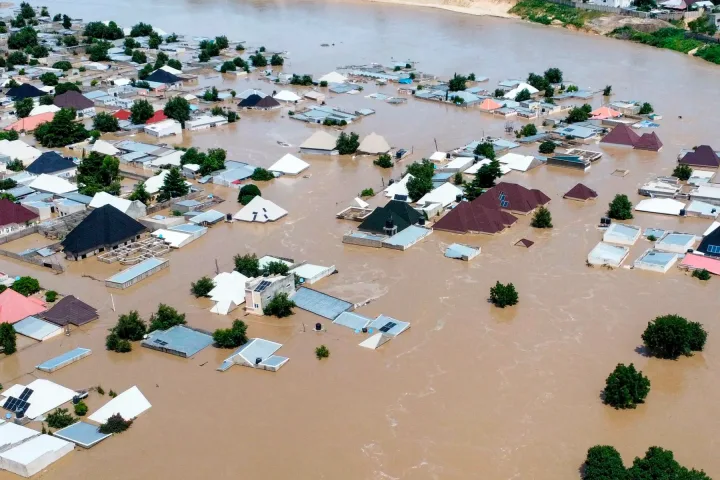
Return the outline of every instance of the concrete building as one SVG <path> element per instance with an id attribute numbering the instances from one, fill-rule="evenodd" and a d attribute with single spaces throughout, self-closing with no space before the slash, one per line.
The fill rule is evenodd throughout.
<path id="1" fill-rule="evenodd" d="M 251 314 L 262 315 L 265 307 L 277 294 L 284 293 L 291 295 L 295 292 L 294 275 L 283 276 L 279 275 L 272 277 L 261 277 L 248 281 L 245 291 L 245 295 L 246 311 Z"/>

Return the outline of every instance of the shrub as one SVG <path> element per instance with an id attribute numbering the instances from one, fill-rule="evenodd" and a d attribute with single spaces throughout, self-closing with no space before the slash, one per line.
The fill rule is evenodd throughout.
<path id="1" fill-rule="evenodd" d="M 263 267 L 262 272 L 263 275 L 287 275 L 289 271 L 289 266 L 285 262 L 279 261 L 270 261 Z"/>
<path id="2" fill-rule="evenodd" d="M 543 154 L 553 154 L 556 148 L 556 147 L 555 143 L 549 140 L 545 140 L 540 144 L 539 148 L 539 152 Z"/>
<path id="3" fill-rule="evenodd" d="M 512 283 L 505 285 L 498 281 L 490 290 L 490 300 L 496 307 L 504 308 L 507 306 L 512 306 L 517 304 L 519 300 L 517 291 Z"/>
<path id="4" fill-rule="evenodd" d="M 657 241 L 657 237 L 656 236 L 651 234 L 652 235 L 648 235 L 647 240 L 653 242 Z"/>
<path id="5" fill-rule="evenodd" d="M 112 398 L 113 398 L 117 397 L 117 393 L 114 390 L 110 389 L 108 393 L 108 396 Z"/>
<path id="6" fill-rule="evenodd" d="M 522 127 L 520 131 L 521 136 L 526 137 L 537 135 L 538 131 L 536 126 L 534 124 L 530 123 Z"/>
<path id="7" fill-rule="evenodd" d="M 245 184 L 239 191 L 238 200 L 241 204 L 246 205 L 256 196 L 261 196 L 261 191 L 256 185 L 252 184 Z"/>
<path id="8" fill-rule="evenodd" d="M 324 88 L 327 87 L 328 87 L 328 82 L 324 80 L 323 80 L 319 82 L 319 86 Z"/>
<path id="9" fill-rule="evenodd" d="M 56 292 L 52 290 L 48 290 L 47 292 L 46 290 L 45 296 L 46 302 L 51 303 L 56 301 L 57 297 L 57 292 Z"/>
<path id="10" fill-rule="evenodd" d="M 106 422 L 99 427 L 99 432 L 103 434 L 114 434 L 121 433 L 127 430 L 132 424 L 132 420 L 124 420 L 120 414 L 115 414 L 110 416 Z"/>
<path id="11" fill-rule="evenodd" d="M 693 351 L 702 351 L 707 339 L 707 333 L 699 322 L 691 322 L 680 316 L 672 314 L 658 317 L 650 322 L 642 335 L 642 339 L 647 349 L 656 357 L 667 359 L 677 359 L 680 355 L 691 356 Z"/>
<path id="12" fill-rule="evenodd" d="M 701 270 L 694 270 L 692 274 L 692 277 L 697 278 L 702 281 L 706 281 L 710 280 L 711 276 L 710 272 L 708 270 L 704 269 L 699 269 Z"/>
<path id="13" fill-rule="evenodd" d="M 117 324 L 112 330 L 113 333 L 117 335 L 119 339 L 133 341 L 142 340 L 147 331 L 147 326 L 145 322 L 136 310 L 131 310 L 130 313 L 119 315 Z"/>
<path id="14" fill-rule="evenodd" d="M 373 189 L 371 188 L 366 188 L 362 190 L 360 194 L 360 197 L 371 197 L 375 195 L 375 193 Z"/>
<path id="15" fill-rule="evenodd" d="M 563 72 L 558 68 L 552 67 L 554 68 L 550 68 L 544 72 L 544 77 L 547 82 L 557 84 L 562 83 L 563 79 Z"/>
<path id="16" fill-rule="evenodd" d="M 235 348 L 245 344 L 248 339 L 246 334 L 247 330 L 247 326 L 242 320 L 234 320 L 231 328 L 225 329 L 217 329 L 213 334 L 213 339 L 219 348 Z"/>
<path id="17" fill-rule="evenodd" d="M 157 330 L 166 330 L 174 326 L 186 324 L 185 315 L 178 313 L 176 309 L 165 304 L 160 303 L 157 312 L 152 314 L 149 320 L 149 327 L 148 331 L 151 332 Z"/>
<path id="18" fill-rule="evenodd" d="M 347 155 L 355 153 L 360 145 L 359 138 L 358 134 L 353 132 L 348 135 L 347 133 L 341 132 L 337 140 L 336 144 L 336 148 L 339 154 L 343 155 Z"/>
<path id="19" fill-rule="evenodd" d="M 213 280 L 206 276 L 203 276 L 195 282 L 191 282 L 191 291 L 195 297 L 207 297 L 209 293 L 215 286 Z"/>
<path id="20" fill-rule="evenodd" d="M 466 88 L 467 77 L 455 73 L 448 83 L 449 91 L 451 92 L 460 91 L 464 91 Z"/>
<path id="21" fill-rule="evenodd" d="M 132 351 L 132 344 L 127 340 L 121 339 L 116 333 L 112 332 L 106 337 L 106 343 L 105 343 L 107 351 L 113 351 L 119 353 L 126 353 Z"/>
<path id="22" fill-rule="evenodd" d="M 71 415 L 67 409 L 62 408 L 58 408 L 56 411 L 47 415 L 46 420 L 49 427 L 57 429 L 61 429 L 73 424 L 76 423 L 77 419 Z"/>
<path id="23" fill-rule="evenodd" d="M 514 100 L 518 102 L 526 101 L 531 99 L 531 95 L 528 89 L 524 89 L 517 93 Z"/>
<path id="24" fill-rule="evenodd" d="M 692 175 L 693 169 L 688 165 L 682 164 L 678 164 L 673 171 L 672 175 L 682 181 L 687 181 Z"/>
<path id="25" fill-rule="evenodd" d="M 273 54 L 270 61 L 271 66 L 282 66 L 284 63 L 284 58 L 277 54 Z"/>
<path id="26" fill-rule="evenodd" d="M 392 168 L 394 165 L 392 161 L 391 156 L 388 154 L 381 154 L 373 163 L 377 166 L 378 166 L 382 168 Z"/>
<path id="27" fill-rule="evenodd" d="M 88 410 L 88 408 L 86 404 L 81 400 L 81 401 L 74 405 L 74 411 L 77 416 L 83 416 L 87 414 Z"/>
<path id="28" fill-rule="evenodd" d="M 535 228 L 553 228 L 551 214 L 549 210 L 545 207 L 541 205 L 535 212 L 531 222 L 531 226 Z"/>
<path id="29" fill-rule="evenodd" d="M 40 291 L 40 286 L 39 281 L 34 278 L 28 276 L 24 276 L 16 280 L 10 288 L 23 295 L 27 297 L 31 295 Z"/>
<path id="30" fill-rule="evenodd" d="M 626 195 L 622 194 L 617 194 L 609 205 L 609 209 L 607 213 L 608 217 L 618 220 L 627 220 L 633 218 L 632 211 L 632 204 Z"/>
<path id="31" fill-rule="evenodd" d="M 463 177 L 461 172 L 456 172 L 453 178 L 453 183 L 457 186 L 461 186 L 464 182 Z"/>
<path id="32" fill-rule="evenodd" d="M 251 278 L 260 276 L 261 272 L 258 257 L 253 253 L 253 254 L 240 255 L 238 254 L 234 256 L 234 263 L 235 267 L 234 270 L 246 276 Z"/>
<path id="33" fill-rule="evenodd" d="M 612 92 L 612 87 L 611 85 L 607 85 L 604 89 L 603 92 L 603 96 L 610 96 Z"/>
<path id="34" fill-rule="evenodd" d="M 636 408 L 637 404 L 643 403 L 649 392 L 650 388 L 650 383 L 649 379 L 635 369 L 633 363 L 628 366 L 622 364 L 618 364 L 613 372 L 608 376 L 603 394 L 604 403 L 612 406 L 617 409 L 621 409 Z"/>
<path id="35" fill-rule="evenodd" d="M 264 315 L 269 316 L 274 316 L 281 318 L 289 316 L 293 314 L 292 308 L 296 306 L 294 302 L 288 298 L 288 293 L 278 293 L 268 302 L 263 311 Z"/>
<path id="36" fill-rule="evenodd" d="M 315 349 L 315 354 L 318 360 L 329 357 L 330 353 L 329 349 L 324 345 L 321 345 Z"/>
<path id="37" fill-rule="evenodd" d="M 628 477 L 621 457 L 618 451 L 612 446 L 606 446 L 596 445 L 588 450 L 583 472 L 583 480 L 626 480 Z"/>
<path id="38" fill-rule="evenodd" d="M 261 167 L 257 167 L 253 172 L 251 179 L 255 181 L 267 181 L 271 180 L 275 178 L 273 174 L 269 171 Z"/>
<path id="39" fill-rule="evenodd" d="M 643 103 L 639 112 L 641 115 L 653 113 L 655 111 L 654 110 L 651 104 L 647 102 L 646 102 L 644 103 Z"/>
<path id="40" fill-rule="evenodd" d="M 100 385 L 99 384 L 96 388 L 97 393 L 101 395 L 105 395 L 105 392 L 102 386 Z"/>
<path id="41" fill-rule="evenodd" d="M 6 355 L 10 355 L 16 352 L 16 332 L 14 328 L 11 324 L 7 323 L 0 323 L 0 347 L 2 347 L 3 353 Z"/>

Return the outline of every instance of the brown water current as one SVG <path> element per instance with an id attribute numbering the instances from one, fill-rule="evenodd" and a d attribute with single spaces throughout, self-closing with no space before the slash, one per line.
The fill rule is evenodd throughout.
<path id="1" fill-rule="evenodd" d="M 497 237 L 452 235 L 438 231 L 406 252 L 343 246 L 341 236 L 356 225 L 333 217 L 364 187 L 380 189 L 390 173 L 373 166 L 370 157 L 303 158 L 311 163 L 310 178 L 281 178 L 262 186 L 263 195 L 291 212 L 283 221 L 268 225 L 218 224 L 199 240 L 170 255 L 170 267 L 127 290 L 110 292 L 101 281 L 122 268 L 92 259 L 70 264 L 64 275 L 0 259 L 0 269 L 13 275 L 33 274 L 47 288 L 78 296 L 100 309 L 101 319 L 60 338 L 27 348 L 0 362 L 0 381 L 5 387 L 40 376 L 78 390 L 100 384 L 118 392 L 137 384 L 153 405 L 129 430 L 87 451 L 78 449 L 41 474 L 42 479 L 228 479 L 240 476 L 261 479 L 578 479 L 587 448 L 596 444 L 614 444 L 628 464 L 653 444 L 673 450 L 681 464 L 704 469 L 712 477 L 720 476 L 716 442 L 719 420 L 718 279 L 704 284 L 673 268 L 666 275 L 623 269 L 613 271 L 585 266 L 586 255 L 602 236 L 595 226 L 615 193 L 625 193 L 638 202 L 637 187 L 652 177 L 671 173 L 679 148 L 708 143 L 718 147 L 717 93 L 720 69 L 677 53 L 513 21 L 386 5 L 334 1 L 170 2 L 72 0 L 49 2 L 49 9 L 89 20 L 113 19 L 126 26 L 143 20 L 169 32 L 213 36 L 219 34 L 290 52 L 285 71 L 321 75 L 347 64 L 416 59 L 421 70 L 444 76 L 459 72 L 490 76 L 489 89 L 499 81 L 558 66 L 570 81 L 599 88 L 611 83 L 615 98 L 650 101 L 664 117 L 657 132 L 666 146 L 659 154 L 593 146 L 606 154 L 586 175 L 554 167 L 540 167 L 526 174 L 512 173 L 504 178 L 546 192 L 555 228 L 548 232 L 531 229 L 528 217 Z M 251 252 L 278 255 L 336 267 L 340 273 L 320 282 L 316 288 L 356 303 L 373 301 L 358 311 L 370 317 L 382 313 L 413 323 L 408 331 L 375 352 L 358 347 L 361 337 L 323 320 L 327 333 L 309 331 L 319 317 L 300 311 L 288 319 L 211 315 L 208 301 L 190 296 L 188 285 L 198 277 L 232 269 L 232 255 Z M 210 348 L 187 360 L 138 347 L 124 355 L 105 352 L 103 339 L 119 314 L 137 308 L 146 319 L 161 301 L 186 313 L 190 325 L 214 331 L 239 317 L 249 324 L 249 335 L 281 342 L 290 362 L 276 374 L 236 366 L 223 374 L 214 370 L 229 352 Z M 395 93 L 394 88 L 367 85 L 363 94 L 334 96 L 327 103 L 348 110 L 365 107 L 378 111 L 348 128 L 362 135 L 377 131 L 393 145 L 415 150 L 412 156 L 391 170 L 396 179 L 408 163 L 434 152 L 458 147 L 485 134 L 503 136 L 504 121 L 478 112 L 409 99 L 407 105 L 395 106 L 365 98 L 371 92 Z M 285 110 L 267 113 L 244 112 L 238 124 L 184 136 L 184 145 L 226 148 L 229 157 L 267 167 L 317 129 L 289 119 Z M 636 351 L 646 322 L 665 313 L 677 313 L 704 324 L 710 335 L 706 352 L 676 361 L 651 360 Z M 632 411 L 614 411 L 598 398 L 607 376 L 617 363 L 635 363 L 653 382 L 647 403 Z M 637 213 L 633 224 L 701 234 L 711 221 Z M 94 355 L 48 376 L 34 369 L 35 365 L 75 346 L 92 347 Z M 487 304 L 488 289 L 497 281 L 514 282 L 520 294 L 519 306 L 502 310 Z M 444 258 L 443 249 L 453 241 L 480 245 L 483 253 L 469 264 Z M 561 199 L 579 180 L 600 193 L 597 202 L 582 204 Z M 199 81 L 241 91 L 252 86 L 272 90 L 267 82 L 216 77 Z M 231 189 L 215 188 L 227 200 L 218 210 L 235 213 L 239 208 Z M 44 243 L 34 235 L 13 245 L 14 252 Z M 317 361 L 313 349 L 323 343 L 332 351 L 329 359 Z M 88 401 L 91 413 L 108 399 L 93 392 Z M 523 236 L 537 242 L 530 250 L 512 246 Z M 633 261 L 649 244 L 640 240 L 628 258 Z M 610 175 L 618 167 L 631 171 L 623 178 Z"/>

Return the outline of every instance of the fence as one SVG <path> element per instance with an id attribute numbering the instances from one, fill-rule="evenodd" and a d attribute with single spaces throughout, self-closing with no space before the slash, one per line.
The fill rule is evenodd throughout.
<path id="1" fill-rule="evenodd" d="M 32 264 L 38 266 L 49 268 L 60 273 L 64 272 L 64 267 L 59 264 L 46 262 L 39 258 L 23 256 L 15 253 L 0 249 L 0 255 L 16 260 Z"/>
<path id="2" fill-rule="evenodd" d="M 195 199 L 203 194 L 202 190 L 198 191 L 192 192 L 187 195 L 180 197 L 173 198 L 170 200 L 164 202 L 158 203 L 147 208 L 147 215 L 149 215 L 156 212 L 170 207 L 175 203 L 179 201 Z"/>
<path id="3" fill-rule="evenodd" d="M 32 234 L 38 232 L 39 226 L 35 224 L 34 226 L 28 227 L 21 229 L 0 237 L 0 245 L 19 239 Z"/>
<path id="4" fill-rule="evenodd" d="M 567 0 L 545 0 L 551 3 L 568 6 L 581 9 L 610 13 L 639 18 L 654 18 L 667 21 L 676 21 L 686 19 L 693 19 L 698 18 L 704 13 L 699 11 L 685 12 L 652 13 L 629 9 L 591 3 L 586 3 L 581 1 Z M 707 40 L 715 42 L 718 40 Z"/>
<path id="5" fill-rule="evenodd" d="M 703 34 L 691 32 L 687 31 L 689 32 L 685 32 L 685 37 L 694 39 L 699 40 L 703 42 L 710 43 L 720 43 L 720 39 L 715 37 Z"/>

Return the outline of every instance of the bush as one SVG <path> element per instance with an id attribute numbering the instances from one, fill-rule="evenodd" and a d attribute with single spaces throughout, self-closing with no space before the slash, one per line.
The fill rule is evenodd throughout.
<path id="1" fill-rule="evenodd" d="M 279 261 L 270 261 L 263 267 L 262 271 L 262 275 L 270 276 L 271 275 L 287 275 L 289 271 L 289 266 L 285 262 Z"/>
<path id="2" fill-rule="evenodd" d="M 151 332 L 157 330 L 166 330 L 174 326 L 186 324 L 185 315 L 178 313 L 176 309 L 165 304 L 160 303 L 157 312 L 152 314 L 149 320 L 149 327 L 148 331 Z"/>
<path id="3" fill-rule="evenodd" d="M 241 204 L 246 205 L 256 196 L 261 196 L 261 191 L 256 185 L 252 184 L 245 184 L 240 190 L 238 196 L 238 200 Z"/>
<path id="4" fill-rule="evenodd" d="M 113 351 L 119 353 L 126 353 L 132 351 L 132 344 L 127 340 L 122 339 L 115 333 L 111 332 L 106 338 L 106 343 L 105 343 L 107 351 Z"/>
<path id="5" fill-rule="evenodd" d="M 119 316 L 117 324 L 112 330 L 113 333 L 117 335 L 119 339 L 133 341 L 142 340 L 147 331 L 147 326 L 145 322 L 136 310 L 133 310 L 128 313 Z"/>
<path id="6" fill-rule="evenodd" d="M 362 190 L 360 194 L 360 197 L 371 197 L 375 195 L 375 193 L 373 189 L 371 188 L 366 188 Z"/>
<path id="7" fill-rule="evenodd" d="M 448 87 L 450 92 L 460 91 L 464 91 L 466 88 L 467 77 L 455 73 L 448 83 Z"/>
<path id="8" fill-rule="evenodd" d="M 65 82 L 59 84 L 55 87 L 54 92 L 55 96 L 60 95 L 68 91 L 75 91 L 80 93 L 80 88 L 75 84 L 71 82 Z"/>
<path id="9" fill-rule="evenodd" d="M 348 135 L 347 133 L 341 132 L 337 140 L 336 144 L 336 148 L 339 154 L 343 155 L 347 155 L 355 153 L 360 145 L 359 138 L 358 134 L 353 132 Z"/>
<path id="10" fill-rule="evenodd" d="M 215 286 L 213 280 L 206 276 L 203 276 L 195 282 L 191 282 L 191 291 L 195 297 L 207 297 L 209 293 Z"/>
<path id="11" fill-rule="evenodd" d="M 603 92 L 603 96 L 607 97 L 611 95 L 612 91 L 612 87 L 611 85 L 607 85 L 604 89 Z"/>
<path id="12" fill-rule="evenodd" d="M 263 56 L 260 52 L 250 56 L 249 59 L 254 67 L 263 67 L 267 66 L 268 62 L 264 55 Z"/>
<path id="13" fill-rule="evenodd" d="M 127 430 L 132 424 L 132 420 L 124 420 L 120 414 L 114 414 L 103 424 L 99 428 L 99 432 L 103 434 L 114 434 L 121 433 Z"/>
<path id="14" fill-rule="evenodd" d="M 656 236 L 651 234 L 652 235 L 648 235 L 647 240 L 651 242 L 653 242 L 657 241 L 657 237 Z"/>
<path id="15" fill-rule="evenodd" d="M 544 72 L 544 78 L 548 81 L 546 82 L 557 84 L 562 83 L 563 79 L 563 72 L 558 68 L 550 68 Z"/>
<path id="16" fill-rule="evenodd" d="M 528 89 L 524 89 L 517 93 L 514 100 L 518 102 L 526 101 L 531 99 L 531 95 Z"/>
<path id="17" fill-rule="evenodd" d="M 612 446 L 606 446 L 596 445 L 588 450 L 582 476 L 584 480 L 626 480 L 628 477 L 621 457 L 618 451 Z"/>
<path id="18" fill-rule="evenodd" d="M 255 181 L 266 181 L 273 180 L 275 177 L 271 172 L 263 168 L 258 167 L 252 172 L 251 179 Z"/>
<path id="19" fill-rule="evenodd" d="M 330 353 L 329 349 L 324 345 L 321 345 L 315 349 L 315 353 L 318 360 L 329 357 Z"/>
<path id="20" fill-rule="evenodd" d="M 219 348 L 235 348 L 244 345 L 248 340 L 246 333 L 247 331 L 247 326 L 242 320 L 234 320 L 231 328 L 225 329 L 217 329 L 213 334 L 213 339 Z"/>
<path id="21" fill-rule="evenodd" d="M 45 294 L 45 298 L 46 302 L 51 303 L 56 301 L 57 297 L 57 292 L 56 292 L 52 290 L 48 290 Z"/>
<path id="22" fill-rule="evenodd" d="M 279 293 L 274 296 L 270 302 L 268 302 L 263 311 L 264 315 L 269 316 L 274 316 L 281 318 L 289 316 L 293 314 L 292 308 L 296 306 L 294 302 L 290 300 L 287 293 Z"/>
<path id="23" fill-rule="evenodd" d="M 531 222 L 531 226 L 535 228 L 553 228 L 551 214 L 549 210 L 545 207 L 541 205 L 535 212 Z"/>
<path id="24" fill-rule="evenodd" d="M 626 195 L 622 194 L 617 194 L 609 205 L 609 210 L 606 212 L 609 218 L 619 220 L 627 220 L 633 218 L 632 211 L 632 204 Z"/>
<path id="25" fill-rule="evenodd" d="M 680 316 L 672 314 L 658 317 L 649 323 L 642 336 L 645 347 L 656 357 L 667 359 L 677 359 L 680 355 L 691 356 L 693 351 L 702 351 L 707 339 L 707 333 L 699 322 L 691 322 Z"/>
<path id="26" fill-rule="evenodd" d="M 261 272 L 260 267 L 259 260 L 255 254 L 238 255 L 240 254 L 234 255 L 234 263 L 235 267 L 234 270 L 248 277 L 252 278 L 260 276 Z"/>
<path id="27" fill-rule="evenodd" d="M 100 112 L 93 118 L 93 129 L 102 132 L 115 132 L 119 130 L 119 123 L 117 118 L 110 114 L 105 112 Z"/>
<path id="28" fill-rule="evenodd" d="M 270 63 L 271 66 L 282 66 L 284 63 L 284 58 L 278 54 L 274 54 L 271 58 Z"/>
<path id="29" fill-rule="evenodd" d="M 41 288 L 38 280 L 32 277 L 24 276 L 16 280 L 10 288 L 23 295 L 27 297 L 35 293 L 39 292 Z"/>
<path id="30" fill-rule="evenodd" d="M 635 369 L 633 363 L 628 366 L 622 364 L 618 364 L 613 372 L 608 376 L 603 394 L 604 403 L 612 406 L 617 409 L 621 409 L 636 408 L 637 404 L 643 403 L 649 392 L 650 388 L 650 383 L 649 379 Z"/>
<path id="31" fill-rule="evenodd" d="M 646 102 L 644 103 L 643 103 L 639 112 L 641 115 L 653 113 L 655 111 L 654 110 L 651 104 L 647 102 Z"/>
<path id="32" fill-rule="evenodd" d="M 682 181 L 687 181 L 692 175 L 693 169 L 688 165 L 682 164 L 678 164 L 673 171 L 672 175 Z"/>
<path id="33" fill-rule="evenodd" d="M 526 137 L 537 135 L 538 131 L 536 126 L 534 124 L 530 123 L 522 127 L 520 131 L 521 136 Z"/>
<path id="34" fill-rule="evenodd" d="M 16 332 L 14 328 L 11 324 L 7 323 L 0 323 L 0 347 L 2 347 L 2 350 L 5 355 L 10 355 L 16 352 Z"/>
<path id="35" fill-rule="evenodd" d="M 71 415 L 67 409 L 62 408 L 58 408 L 55 412 L 51 413 L 46 416 L 46 420 L 49 427 L 57 429 L 61 429 L 73 424 L 76 423 L 77 419 Z"/>
<path id="36" fill-rule="evenodd" d="M 694 270 L 692 274 L 692 277 L 697 278 L 702 281 L 706 281 L 710 280 L 711 276 L 710 272 L 708 270 L 704 269 L 699 269 L 701 270 Z"/>
<path id="37" fill-rule="evenodd" d="M 378 166 L 382 168 L 392 168 L 394 165 L 392 161 L 391 156 L 388 154 L 381 154 L 373 163 L 377 166 Z"/>
<path id="38" fill-rule="evenodd" d="M 586 104 L 581 107 L 575 107 L 571 109 L 568 115 L 565 120 L 569 124 L 588 121 L 592 108 L 590 105 Z M 569 92 L 572 86 L 568 87 Z"/>
<path id="39" fill-rule="evenodd" d="M 113 398 L 117 397 L 117 393 L 111 389 L 110 389 L 108 393 L 108 396 L 112 398 Z"/>
<path id="40" fill-rule="evenodd" d="M 86 404 L 81 400 L 81 401 L 74 405 L 74 411 L 77 416 L 84 416 L 88 413 L 88 408 Z"/>
<path id="41" fill-rule="evenodd" d="M 99 385 L 95 388 L 98 394 L 103 395 L 106 393 L 101 385 Z"/>
<path id="42" fill-rule="evenodd" d="M 507 306 L 512 306 L 517 304 L 519 300 L 517 291 L 512 283 L 505 285 L 498 281 L 490 290 L 490 300 L 496 307 L 504 308 Z"/>
<path id="43" fill-rule="evenodd" d="M 539 148 L 539 152 L 543 154 L 553 154 L 556 148 L 556 147 L 555 143 L 549 140 L 545 140 L 540 144 Z"/>

